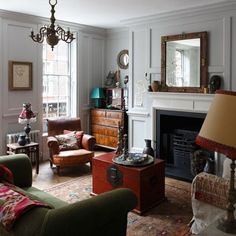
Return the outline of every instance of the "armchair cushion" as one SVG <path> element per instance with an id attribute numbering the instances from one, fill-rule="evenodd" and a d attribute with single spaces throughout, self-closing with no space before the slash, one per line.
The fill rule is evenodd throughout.
<path id="1" fill-rule="evenodd" d="M 64 130 L 64 134 L 74 134 L 77 140 L 77 144 L 80 150 L 81 147 L 82 149 L 82 140 L 84 133 L 84 131 L 78 131 Z"/>
<path id="2" fill-rule="evenodd" d="M 59 149 L 60 151 L 71 150 L 75 150 L 79 149 L 78 142 L 74 132 L 70 132 L 70 133 L 58 135 L 55 136 L 59 144 Z"/>

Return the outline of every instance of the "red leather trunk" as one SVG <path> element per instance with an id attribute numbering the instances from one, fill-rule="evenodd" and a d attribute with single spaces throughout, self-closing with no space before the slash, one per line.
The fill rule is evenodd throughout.
<path id="1" fill-rule="evenodd" d="M 130 189 L 134 191 L 138 199 L 138 203 L 134 211 L 139 214 L 141 214 L 158 204 L 165 199 L 165 164 L 163 160 L 158 159 L 154 161 L 154 163 L 147 166 L 141 167 L 133 167 L 115 164 L 112 160 L 114 156 L 114 152 L 112 152 L 93 158 L 92 177 L 92 191 L 91 195 L 95 195 L 118 188 L 124 187 Z"/>

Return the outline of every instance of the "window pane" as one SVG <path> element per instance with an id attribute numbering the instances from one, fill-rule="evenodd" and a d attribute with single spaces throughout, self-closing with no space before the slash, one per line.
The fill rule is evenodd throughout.
<path id="1" fill-rule="evenodd" d="M 46 68 L 46 74 L 57 74 L 57 61 L 47 61 L 46 66 L 45 64 Z"/>
<path id="2" fill-rule="evenodd" d="M 61 117 L 66 116 L 67 116 L 67 110 L 68 104 L 66 99 L 64 98 L 63 100 L 61 97 L 59 105 L 59 116 L 63 116 Z"/>
<path id="3" fill-rule="evenodd" d="M 68 45 L 64 43 L 60 44 L 59 43 L 58 50 L 60 53 L 58 53 L 58 55 L 57 60 L 62 61 L 68 61 L 68 53 L 69 55 Z"/>
<path id="4" fill-rule="evenodd" d="M 62 96 L 68 96 L 69 94 L 69 77 L 67 76 L 60 76 L 60 77 L 58 81 L 59 91 L 59 95 Z"/>
<path id="5" fill-rule="evenodd" d="M 53 98 L 58 96 L 59 94 L 58 81 L 58 77 L 56 76 L 48 76 L 48 85 L 47 83 L 48 89 L 47 87 L 48 93 L 47 91 L 47 96 Z"/>
<path id="6" fill-rule="evenodd" d="M 68 64 L 66 60 L 66 62 L 60 61 L 58 61 L 58 69 L 57 73 L 63 75 L 67 75 L 68 73 Z"/>

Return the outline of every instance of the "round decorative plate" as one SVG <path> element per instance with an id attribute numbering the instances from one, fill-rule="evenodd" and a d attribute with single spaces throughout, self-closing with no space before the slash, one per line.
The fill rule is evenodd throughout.
<path id="1" fill-rule="evenodd" d="M 129 166 L 143 166 L 148 165 L 154 162 L 154 158 L 151 156 L 146 154 L 138 153 L 128 153 L 128 156 L 125 158 L 123 154 L 119 156 L 113 158 L 113 161 L 114 163 Z"/>

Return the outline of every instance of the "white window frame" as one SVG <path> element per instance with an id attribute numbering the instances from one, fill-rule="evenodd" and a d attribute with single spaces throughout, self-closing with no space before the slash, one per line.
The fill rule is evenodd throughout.
<path id="1" fill-rule="evenodd" d="M 69 56 L 68 65 L 68 74 L 66 75 L 45 73 L 43 73 L 47 71 L 43 69 L 42 76 L 49 76 L 47 77 L 54 76 L 59 77 L 63 76 L 67 76 L 68 78 L 68 84 L 69 82 L 68 89 L 69 93 L 68 100 L 67 114 L 64 116 L 58 116 L 59 114 L 59 100 L 57 100 L 57 116 L 55 117 L 47 117 L 49 116 L 44 117 L 44 110 L 42 115 L 43 123 L 43 132 L 47 132 L 47 120 L 48 118 L 53 119 L 65 117 L 70 117 L 75 116 L 76 112 L 76 105 L 75 107 L 76 101 L 76 73 L 72 73 L 72 68 L 73 66 L 73 71 L 76 71 L 75 65 L 77 64 L 75 60 L 76 60 L 76 57 L 72 51 L 76 50 L 76 44 L 74 39 L 73 43 L 69 44 L 68 45 L 68 58 Z M 42 105 L 43 107 L 44 103 L 43 93 L 45 89 L 43 82 L 45 80 L 42 80 L 42 87 L 43 85 L 42 92 Z M 51 50 L 50 46 L 47 45 L 47 50 Z M 43 64 L 44 67 L 44 58 L 42 58 Z M 46 89 L 49 87 L 47 85 Z M 60 43 L 64 43 L 66 42 L 62 42 Z M 43 49 L 44 51 L 44 46 Z M 59 93 L 58 96 L 60 95 Z"/>

